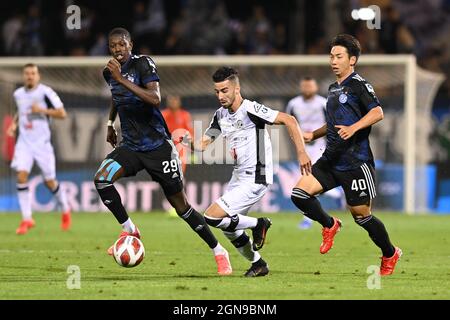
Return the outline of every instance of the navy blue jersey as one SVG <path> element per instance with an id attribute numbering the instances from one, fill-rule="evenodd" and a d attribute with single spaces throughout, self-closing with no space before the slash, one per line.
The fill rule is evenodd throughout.
<path id="1" fill-rule="evenodd" d="M 349 126 L 357 122 L 363 117 L 372 109 L 380 105 L 372 86 L 358 74 L 354 72 L 338 85 L 337 81 L 329 86 L 326 108 L 327 140 L 327 146 L 322 158 L 329 161 L 334 169 L 341 171 L 353 170 L 365 163 L 369 163 L 374 166 L 373 156 L 369 142 L 370 127 L 365 128 L 356 132 L 349 140 L 343 140 L 338 134 L 339 129 L 334 125 L 342 125 Z"/>
<path id="2" fill-rule="evenodd" d="M 117 108 L 120 119 L 122 135 L 122 140 L 120 144 L 124 145 L 134 151 L 150 151 L 156 149 L 164 143 L 164 140 L 170 139 L 170 135 L 163 117 L 159 109 L 153 106 L 147 104 L 140 98 L 113 79 L 109 70 L 106 67 L 102 73 L 111 90 L 113 102 Z M 121 72 L 122 76 L 140 87 L 144 88 L 147 83 L 154 81 L 159 81 L 156 66 L 150 57 L 132 55 L 121 67 Z"/>

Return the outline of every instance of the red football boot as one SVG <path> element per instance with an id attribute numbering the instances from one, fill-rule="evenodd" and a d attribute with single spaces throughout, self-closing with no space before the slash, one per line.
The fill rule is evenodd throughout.
<path id="1" fill-rule="evenodd" d="M 327 253 L 333 246 L 334 239 L 335 235 L 339 232 L 342 225 L 342 221 L 338 219 L 334 217 L 333 216 L 334 224 L 331 228 L 323 228 L 322 231 L 323 240 L 320 247 L 320 253 L 323 254 Z"/>

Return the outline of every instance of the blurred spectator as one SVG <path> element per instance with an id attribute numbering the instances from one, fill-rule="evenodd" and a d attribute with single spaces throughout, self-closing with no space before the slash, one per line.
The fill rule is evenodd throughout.
<path id="1" fill-rule="evenodd" d="M 104 56 L 109 54 L 107 37 L 102 33 L 98 33 L 97 36 L 96 40 L 93 46 L 90 48 L 89 53 L 90 56 Z"/>
<path id="2" fill-rule="evenodd" d="M 163 2 L 162 0 L 149 0 L 146 8 L 144 2 L 140 1 L 135 4 L 134 8 L 133 25 L 132 32 L 137 49 L 143 45 L 150 47 L 155 54 L 160 54 L 162 50 L 164 32 L 167 24 Z"/>
<path id="3" fill-rule="evenodd" d="M 24 18 L 21 14 L 16 14 L 10 18 L 3 24 L 2 31 L 4 46 L 5 54 L 14 56 L 21 54 L 21 49 L 23 45 L 23 39 L 21 36 L 22 29 L 24 25 Z"/>
<path id="4" fill-rule="evenodd" d="M 270 54 L 273 48 L 271 42 L 271 32 L 272 26 L 269 20 L 266 15 L 263 6 L 258 5 L 253 8 L 253 13 L 252 17 L 248 20 L 248 33 L 247 37 L 248 47 L 248 53 L 253 54 Z"/>
<path id="5" fill-rule="evenodd" d="M 42 40 L 42 21 L 39 8 L 36 4 L 29 7 L 27 16 L 22 30 L 23 42 L 22 50 L 22 54 L 26 56 L 38 56 L 43 55 L 44 51 Z"/>

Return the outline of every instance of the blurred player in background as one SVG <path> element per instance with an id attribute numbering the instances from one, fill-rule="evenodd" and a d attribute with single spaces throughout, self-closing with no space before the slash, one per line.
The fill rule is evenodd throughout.
<path id="1" fill-rule="evenodd" d="M 286 126 L 295 145 L 302 173 L 309 174 L 311 167 L 311 162 L 306 152 L 302 134 L 296 120 L 291 115 L 273 110 L 256 102 L 245 99 L 241 96 L 238 72 L 231 67 L 221 67 L 213 75 L 216 96 L 222 107 L 216 111 L 201 141 L 194 143 L 194 149 L 204 151 L 219 135 L 223 134 L 234 160 L 234 171 L 231 179 L 224 194 L 205 211 L 206 222 L 211 226 L 222 229 L 225 235 L 239 251 L 241 255 L 253 264 L 244 275 L 248 277 L 266 276 L 269 272 L 268 265 L 257 251 L 263 247 L 267 231 L 272 224 L 269 218 L 256 218 L 247 216 L 249 209 L 264 196 L 268 189 L 268 185 L 273 183 L 273 159 L 271 142 L 265 124 L 282 124 Z M 253 243 L 246 233 L 245 229 L 252 229 Z"/>
<path id="2" fill-rule="evenodd" d="M 393 246 L 383 223 L 377 218 L 371 214 L 372 200 L 376 196 L 374 160 L 369 141 L 371 126 L 383 119 L 383 111 L 371 85 L 353 70 L 361 53 L 359 41 L 351 35 L 343 34 L 335 37 L 331 42 L 330 59 L 330 65 L 336 77 L 337 81 L 329 86 L 326 113 L 326 124 L 312 132 L 305 132 L 305 141 L 308 142 L 327 135 L 327 145 L 324 154 L 313 166 L 312 175 L 302 176 L 292 193 L 292 201 L 305 215 L 323 226 L 322 232 L 323 240 L 319 250 L 323 255 L 332 248 L 335 236 L 340 230 L 342 224 L 340 220 L 329 215 L 323 210 L 315 195 L 332 189 L 338 186 L 342 186 L 346 196 L 348 207 L 356 223 L 366 230 L 372 240 L 382 251 L 382 260 L 380 270 L 380 275 L 389 275 L 393 273 L 396 264 L 402 254 L 400 248 Z"/>
<path id="3" fill-rule="evenodd" d="M 120 196 L 113 183 L 123 177 L 135 176 L 140 170 L 146 170 L 153 180 L 159 183 L 162 188 L 167 199 L 176 210 L 177 214 L 194 230 L 213 251 L 218 267 L 218 274 L 227 275 L 231 273 L 231 266 L 229 262 L 228 253 L 218 242 L 205 221 L 204 217 L 189 205 L 183 187 L 183 176 L 177 151 L 171 139 L 167 126 L 159 109 L 160 101 L 159 77 L 156 66 L 150 57 L 132 55 L 132 44 L 131 37 L 128 31 L 122 28 L 114 28 L 109 35 L 109 47 L 112 58 L 104 69 L 103 75 L 111 90 L 112 96 L 111 106 L 108 124 L 107 140 L 115 149 L 108 154 L 95 175 L 94 182 L 97 190 L 103 202 L 114 215 L 122 227 L 123 231 L 120 236 L 131 235 L 140 238 L 140 232 L 129 217 L 121 201 Z M 122 141 L 117 147 L 117 136 L 113 124 L 118 112 L 122 133 Z M 112 246 L 107 253 L 112 255 Z"/>
<path id="4" fill-rule="evenodd" d="M 162 112 L 163 116 L 173 140 L 177 148 L 182 165 L 183 173 L 186 169 L 186 165 L 189 160 L 189 153 L 185 145 L 181 143 L 179 143 L 181 138 L 189 135 L 191 140 L 193 136 L 192 118 L 190 113 L 186 110 L 182 108 L 181 97 L 173 95 L 169 95 L 166 100 L 167 100 L 167 104 L 166 108 Z"/>
<path id="5" fill-rule="evenodd" d="M 71 222 L 71 212 L 65 193 L 60 189 L 60 185 L 56 179 L 55 158 L 53 147 L 51 143 L 50 118 L 63 119 L 67 116 L 60 97 L 49 87 L 40 83 L 40 73 L 37 65 L 30 63 L 24 66 L 23 71 L 24 86 L 17 89 L 14 93 L 14 98 L 17 108 L 15 118 L 8 130 L 8 135 L 14 136 L 18 128 L 18 135 L 11 167 L 17 171 L 17 190 L 19 203 L 22 215 L 22 220 L 16 234 L 26 234 L 29 229 L 35 226 L 35 222 L 32 218 L 31 197 L 28 185 L 28 178 L 35 161 L 42 173 L 46 187 L 54 194 L 63 211 L 61 227 L 64 230 L 69 230 Z"/>
<path id="6" fill-rule="evenodd" d="M 325 120 L 326 98 L 323 97 L 317 94 L 318 90 L 318 86 L 315 79 L 311 77 L 305 77 L 300 80 L 299 89 L 300 87 L 300 95 L 290 100 L 287 105 L 286 109 L 286 113 L 294 116 L 297 120 L 303 132 L 311 132 L 315 129 L 325 125 Z M 322 156 L 326 146 L 326 141 L 323 137 L 310 142 L 306 146 L 306 150 L 313 164 Z M 327 195 L 339 201 L 339 208 L 345 208 L 345 200 L 341 191 L 341 189 L 335 188 L 327 192 Z M 299 225 L 299 229 L 309 229 L 312 225 L 313 221 L 304 215 L 303 221 Z"/>
<path id="7" fill-rule="evenodd" d="M 192 139 L 193 135 L 192 118 L 189 112 L 182 108 L 181 97 L 174 95 L 169 95 L 166 99 L 166 109 L 162 110 L 162 114 L 177 150 L 181 161 L 183 174 L 186 174 L 186 166 L 190 159 L 190 153 L 188 147 L 179 141 L 188 134 L 189 139 Z M 176 210 L 173 208 L 167 212 L 172 216 L 177 216 Z"/>

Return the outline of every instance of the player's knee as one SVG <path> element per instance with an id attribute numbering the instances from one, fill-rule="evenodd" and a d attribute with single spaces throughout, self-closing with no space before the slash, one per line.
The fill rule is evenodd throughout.
<path id="1" fill-rule="evenodd" d="M 102 190 L 107 187 L 112 185 L 112 181 L 107 181 L 109 180 L 102 179 L 95 177 L 94 180 L 94 184 L 97 190 L 98 191 Z"/>
<path id="2" fill-rule="evenodd" d="M 17 175 L 17 183 L 22 184 L 28 183 L 28 173 L 24 172 L 19 172 Z"/>
<path id="3" fill-rule="evenodd" d="M 303 190 L 299 188 L 293 188 L 291 196 L 291 200 L 300 210 L 304 211 L 308 209 L 310 203 L 315 197 L 310 195 L 310 194 Z"/>
<path id="4" fill-rule="evenodd" d="M 358 213 L 353 213 L 352 211 L 353 220 L 354 218 L 355 223 L 361 226 L 365 223 L 371 219 L 371 215 L 370 213 L 366 214 Z"/>
<path id="5" fill-rule="evenodd" d="M 213 227 L 218 228 L 223 219 L 221 218 L 212 217 L 205 214 L 204 216 L 205 220 L 209 226 Z"/>

